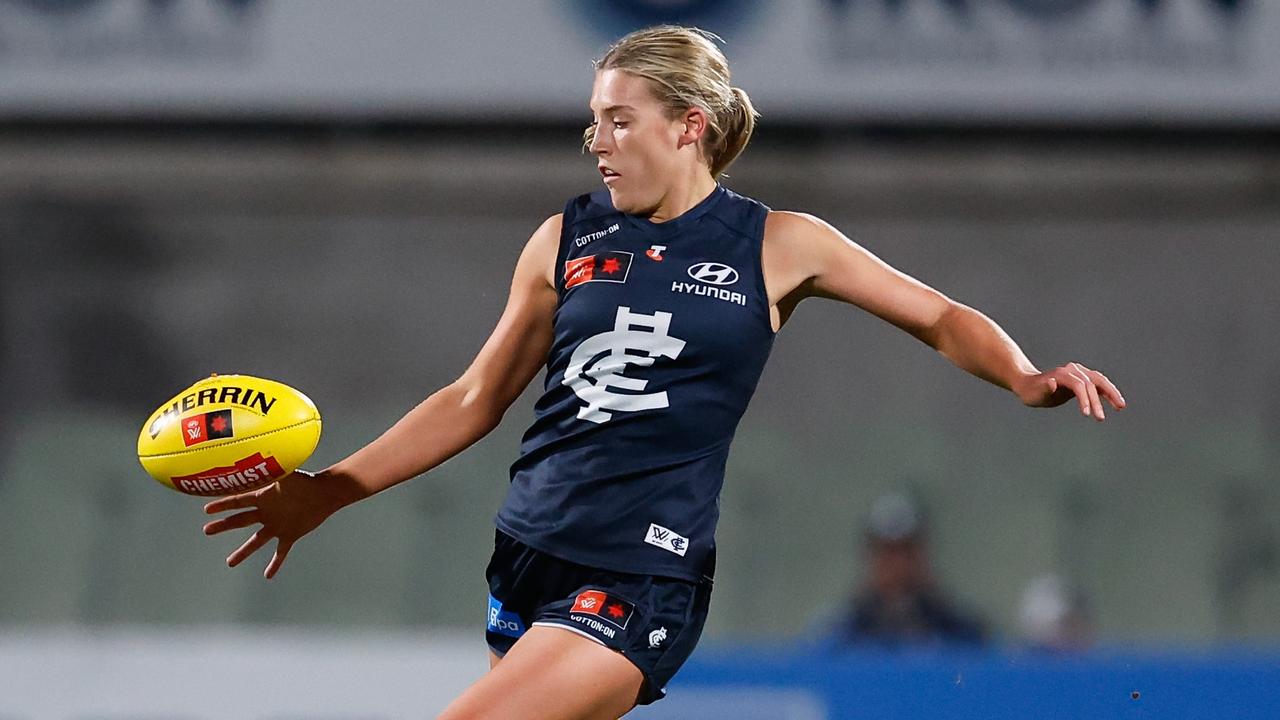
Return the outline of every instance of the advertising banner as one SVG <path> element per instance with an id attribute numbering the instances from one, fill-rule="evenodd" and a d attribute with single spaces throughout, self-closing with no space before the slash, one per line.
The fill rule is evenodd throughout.
<path id="1" fill-rule="evenodd" d="M 69 0 L 0 0 L 0 118 L 92 117 L 303 118 L 403 118 L 437 120 L 586 119 L 592 60 L 627 30 L 662 22 L 693 23 L 722 35 L 736 78 L 768 117 L 799 121 L 844 122 L 912 120 L 976 122 L 1275 124 L 1280 116 L 1280 3 L 1245 0 L 511 0 Z"/>

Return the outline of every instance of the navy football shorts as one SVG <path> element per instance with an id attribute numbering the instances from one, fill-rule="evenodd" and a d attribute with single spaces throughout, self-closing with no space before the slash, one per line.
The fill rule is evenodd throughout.
<path id="1" fill-rule="evenodd" d="M 489 604 L 486 637 L 489 648 L 502 657 L 531 625 L 555 626 L 582 635 L 621 653 L 642 671 L 645 681 L 637 701 L 647 705 L 664 697 L 667 683 L 688 658 L 702 633 L 708 610 L 714 570 L 714 554 L 701 583 L 679 579 L 602 570 L 565 561 L 532 548 L 499 530 L 496 534 L 494 554 L 488 566 Z"/>

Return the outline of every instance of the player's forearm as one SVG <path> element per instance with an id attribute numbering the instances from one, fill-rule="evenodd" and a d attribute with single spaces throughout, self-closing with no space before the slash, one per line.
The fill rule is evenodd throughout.
<path id="1" fill-rule="evenodd" d="M 954 303 L 923 339 L 957 366 L 982 379 L 1016 393 L 1022 380 L 1039 372 L 1009 335 L 988 317 L 974 309 L 959 303 Z"/>
<path id="2" fill-rule="evenodd" d="M 478 441 L 496 427 L 503 413 L 485 404 L 479 394 L 456 382 L 434 393 L 408 413 L 373 442 L 322 472 L 341 496 L 342 504 L 349 504 L 434 468 Z"/>

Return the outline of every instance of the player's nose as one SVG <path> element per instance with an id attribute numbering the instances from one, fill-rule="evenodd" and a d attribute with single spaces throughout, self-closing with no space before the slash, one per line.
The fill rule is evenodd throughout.
<path id="1" fill-rule="evenodd" d="M 603 134 L 597 131 L 598 132 L 593 133 L 589 147 L 590 152 L 598 156 L 602 156 L 607 153 L 606 142 L 603 138 Z"/>

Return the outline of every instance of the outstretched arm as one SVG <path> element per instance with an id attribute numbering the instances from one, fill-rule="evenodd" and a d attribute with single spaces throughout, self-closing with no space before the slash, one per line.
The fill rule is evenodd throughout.
<path id="1" fill-rule="evenodd" d="M 293 544 L 341 508 L 438 466 L 488 434 L 545 362 L 553 337 L 552 320 L 556 303 L 553 269 L 561 227 L 560 215 L 548 219 L 531 237 L 517 263 L 507 305 L 497 325 L 469 368 L 456 381 L 429 396 L 373 442 L 320 473 L 295 472 L 261 489 L 215 500 L 204 507 L 209 514 L 238 509 L 244 512 L 208 522 L 203 529 L 209 535 L 257 524 L 263 526 L 226 559 L 234 567 L 276 537 L 277 549 L 264 574 L 269 579 L 278 571 Z"/>
<path id="2" fill-rule="evenodd" d="M 856 305 L 910 333 L 971 374 L 1015 393 L 1024 404 L 1035 407 L 1054 407 L 1076 398 L 1083 414 L 1105 419 L 1101 398 L 1106 398 L 1116 409 L 1126 405 L 1118 389 L 1103 374 L 1074 362 L 1043 372 L 1036 368 L 1012 339 L 997 324 L 983 314 L 894 269 L 820 219 L 803 213 L 771 212 L 767 224 L 766 257 L 775 259 L 774 266 L 786 274 L 785 287 L 794 289 L 778 305 L 792 308 L 803 297 L 814 296 L 836 299 Z"/>
<path id="3" fill-rule="evenodd" d="M 497 426 L 504 414 L 544 364 L 553 338 L 552 318 L 557 300 L 552 272 L 560 233 L 560 216 L 548 219 L 530 238 L 517 264 L 507 304 L 494 330 L 467 370 L 454 382 L 428 397 L 376 440 L 324 472 L 339 478 L 351 487 L 353 502 L 434 468 L 478 441 Z"/>

